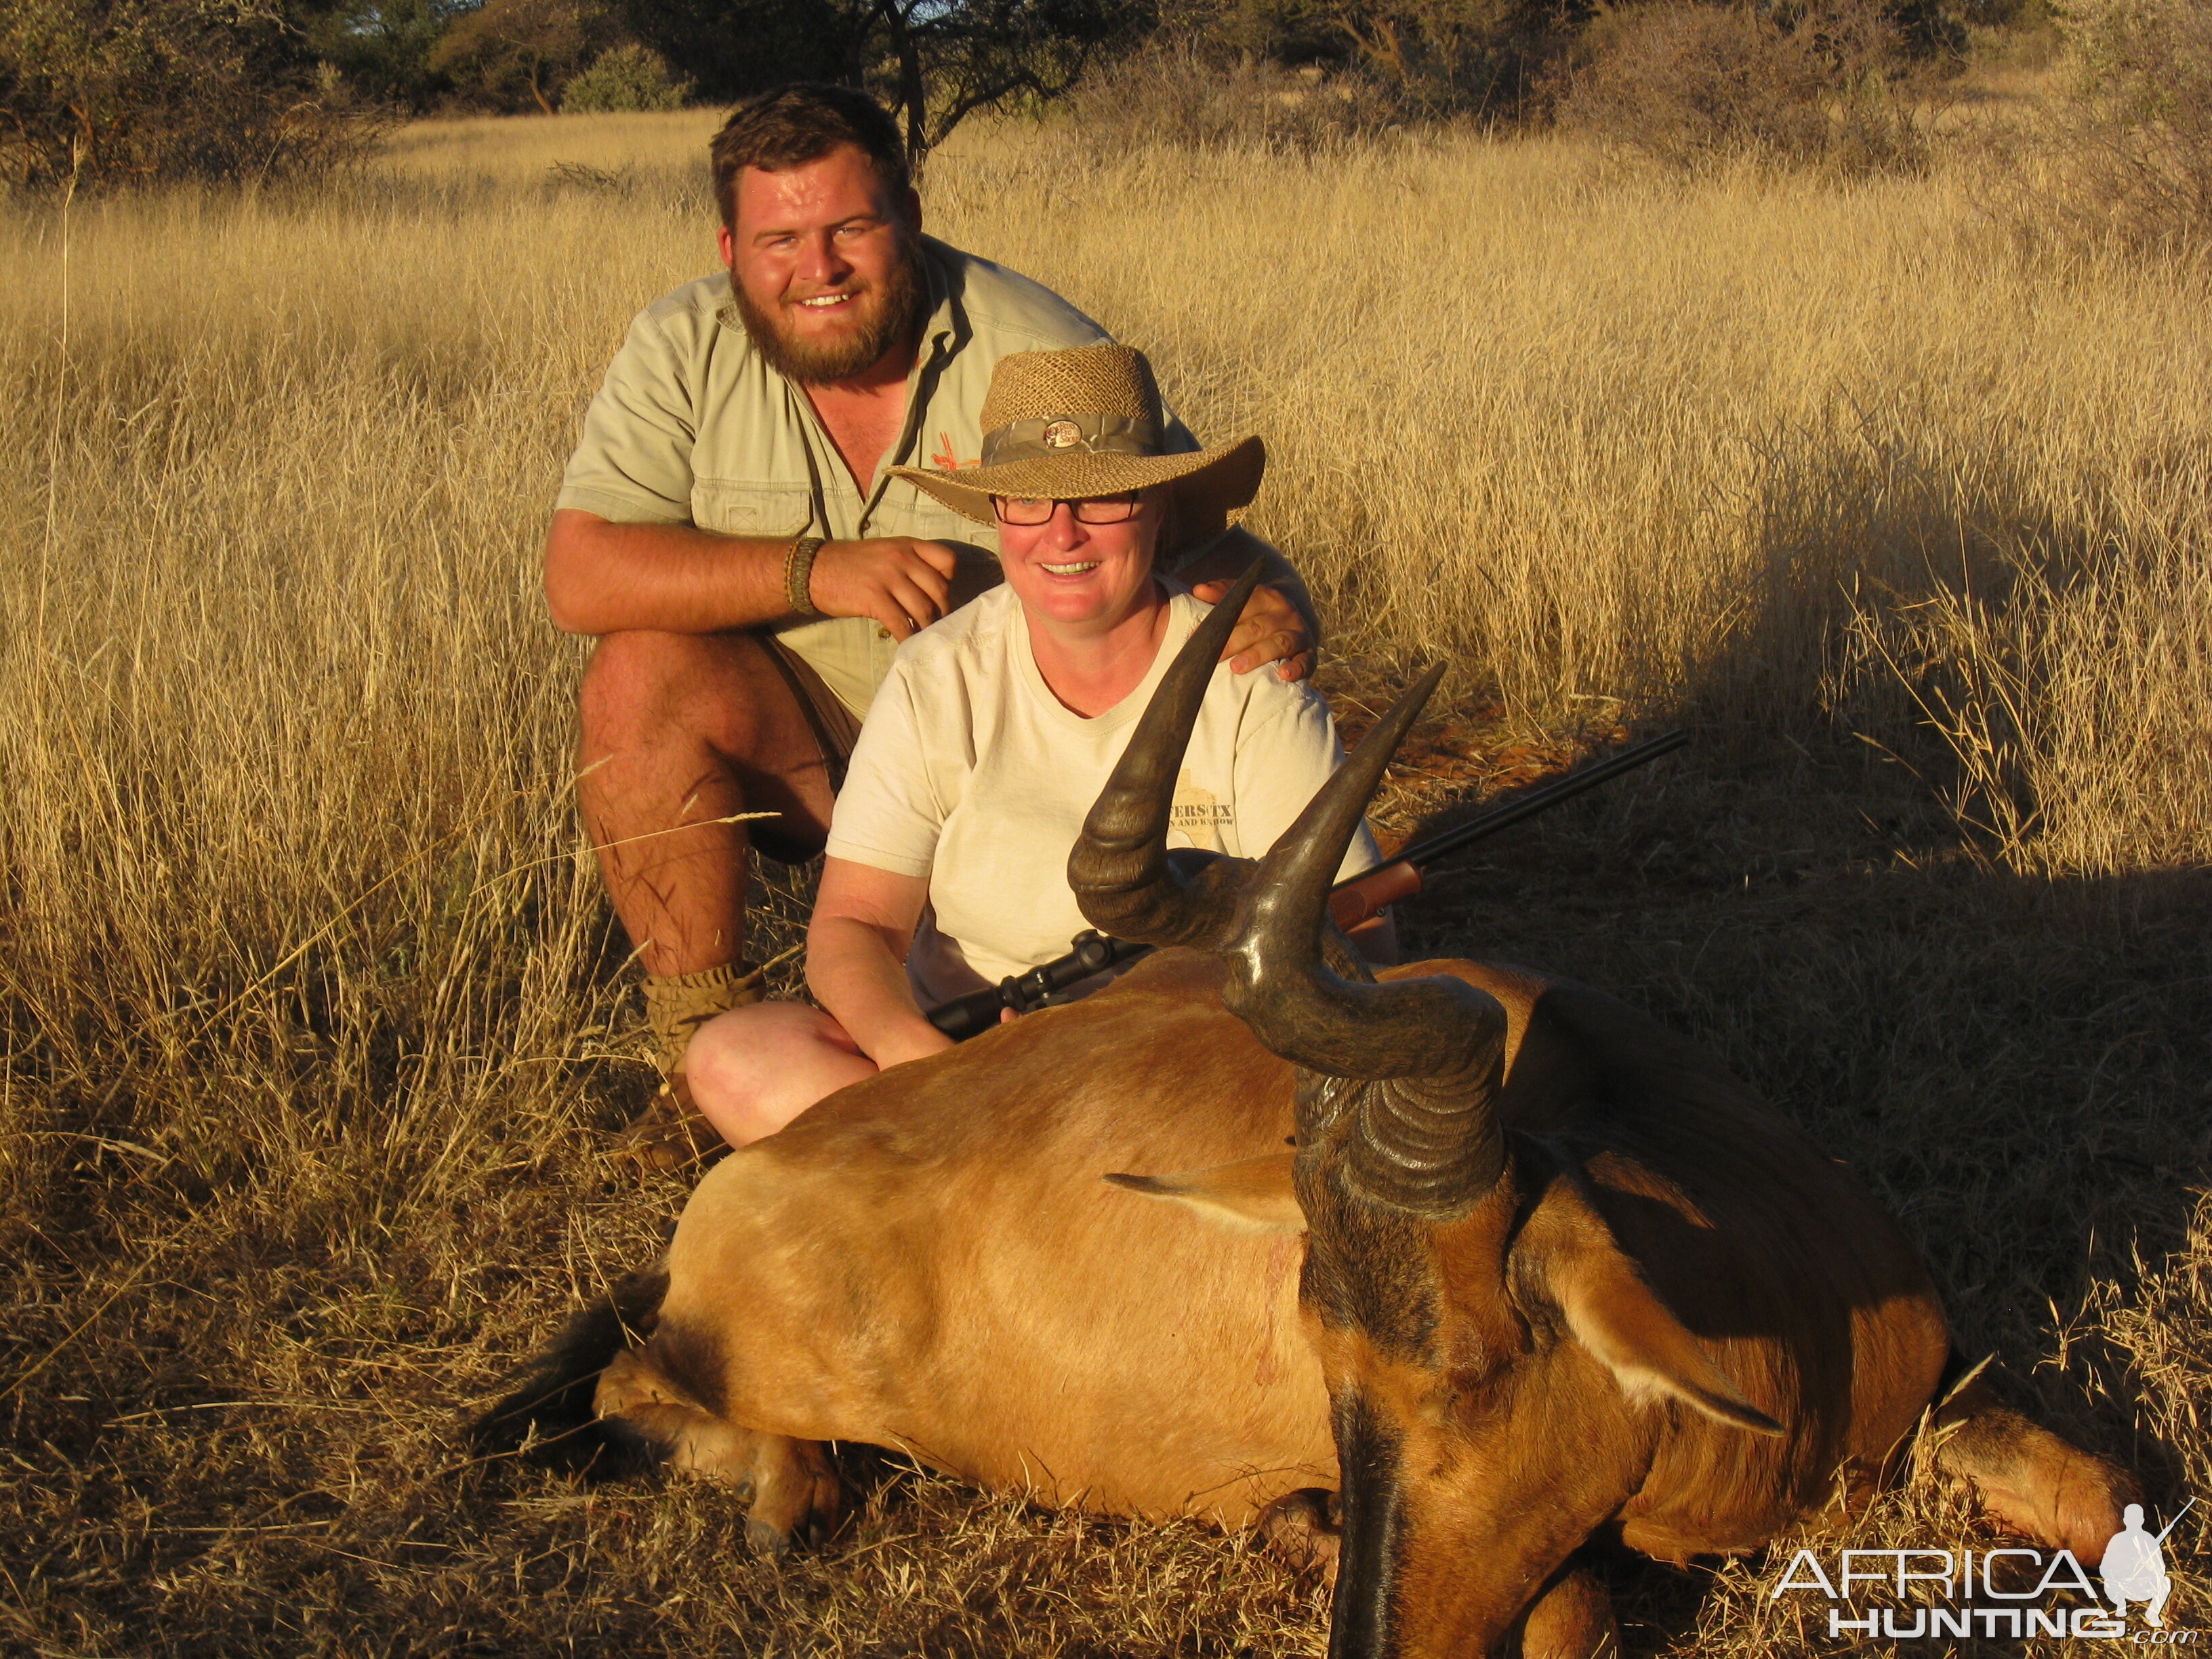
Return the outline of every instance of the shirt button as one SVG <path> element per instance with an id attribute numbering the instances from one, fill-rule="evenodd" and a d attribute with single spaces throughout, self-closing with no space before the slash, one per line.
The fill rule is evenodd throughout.
<path id="1" fill-rule="evenodd" d="M 878 640 L 889 641 L 891 637 L 890 631 L 887 627 L 879 623 L 876 628 L 876 633 Z"/>

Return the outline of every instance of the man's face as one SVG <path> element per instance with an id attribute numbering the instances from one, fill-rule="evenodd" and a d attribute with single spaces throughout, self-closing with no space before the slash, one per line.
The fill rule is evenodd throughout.
<path id="1" fill-rule="evenodd" d="M 924 289 L 918 240 L 920 205 L 911 191 L 896 199 L 859 148 L 846 144 L 811 162 L 776 172 L 744 167 L 735 180 L 735 226 L 724 228 L 720 240 L 740 314 L 756 346 L 778 372 L 802 383 L 823 384 L 854 380 L 893 355 L 909 351 L 920 322 Z"/>

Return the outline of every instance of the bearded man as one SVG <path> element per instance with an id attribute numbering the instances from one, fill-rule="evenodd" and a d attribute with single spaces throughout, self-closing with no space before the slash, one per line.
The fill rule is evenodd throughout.
<path id="1" fill-rule="evenodd" d="M 690 1106 L 682 1062 L 691 1033 L 716 1013 L 761 1000 L 763 974 L 746 959 L 744 906 L 750 846 L 791 863 L 820 852 L 845 757 L 897 644 L 998 580 L 988 532 L 890 471 L 906 465 L 967 466 L 981 460 L 980 409 L 997 361 L 1010 353 L 1095 344 L 1108 336 L 1041 285 L 921 234 L 921 210 L 895 123 L 873 100 L 851 88 L 794 84 L 755 99 L 733 114 L 710 146 L 726 272 L 686 284 L 640 313 L 587 413 L 549 532 L 544 579 L 554 622 L 598 639 L 580 695 L 580 802 L 608 891 L 647 973 L 647 1006 L 667 1087 L 617 1141 L 617 1154 L 649 1168 L 680 1168 L 720 1139 Z M 1272 562 L 1226 652 L 1240 673 L 1272 663 L 1286 680 L 1310 672 L 1318 630 L 1296 573 L 1249 536 L 1218 523 L 1173 526 L 1163 565 L 1211 600 L 1258 555 Z M 1197 441 L 1170 417 L 1165 448 L 1195 451 Z"/>

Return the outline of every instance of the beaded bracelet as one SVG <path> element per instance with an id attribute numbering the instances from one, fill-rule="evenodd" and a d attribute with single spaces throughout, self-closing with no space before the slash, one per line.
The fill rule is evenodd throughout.
<path id="1" fill-rule="evenodd" d="M 816 557 L 825 543 L 823 538 L 807 536 L 796 539 L 787 552 L 784 569 L 784 586 L 787 602 L 793 613 L 808 617 L 818 617 L 823 614 L 811 600 L 811 573 Z"/>

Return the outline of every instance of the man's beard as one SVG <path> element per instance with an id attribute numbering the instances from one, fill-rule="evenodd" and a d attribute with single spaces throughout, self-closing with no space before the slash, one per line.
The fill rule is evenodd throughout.
<path id="1" fill-rule="evenodd" d="M 901 236 L 898 253 L 880 288 L 864 290 L 850 304 L 857 316 L 843 337 L 820 340 L 799 339 L 784 328 L 786 303 L 779 298 L 769 310 L 758 307 L 733 275 L 732 287 L 736 307 L 753 344 L 769 367 L 794 382 L 813 385 L 834 384 L 855 379 L 912 337 L 921 323 L 926 283 L 918 238 Z"/>

